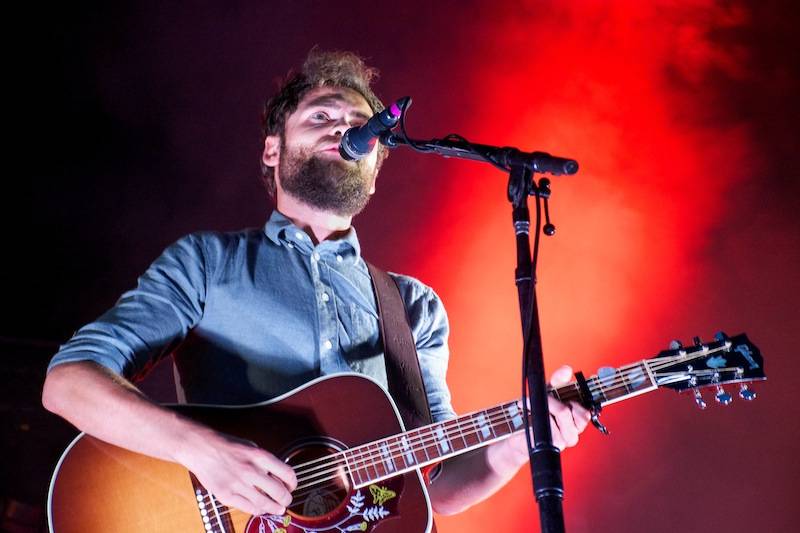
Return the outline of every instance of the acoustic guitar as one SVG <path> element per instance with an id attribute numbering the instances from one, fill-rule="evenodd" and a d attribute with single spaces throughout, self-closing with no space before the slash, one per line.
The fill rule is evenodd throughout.
<path id="1" fill-rule="evenodd" d="M 81 433 L 63 453 L 52 478 L 48 501 L 50 531 L 57 533 L 159 533 L 264 533 L 419 532 L 431 530 L 432 510 L 420 470 L 441 461 L 487 445 L 525 429 L 521 401 L 513 401 L 406 432 L 395 405 L 382 386 L 360 374 L 342 374 L 320 378 L 271 401 L 244 407 L 181 405 L 172 408 L 215 429 L 247 439 L 287 461 L 295 470 L 299 482 L 286 514 L 253 516 L 224 506 L 182 466 L 128 451 Z M 691 393 L 700 407 L 706 408 L 699 389 L 711 387 L 719 404 L 730 404 L 733 396 L 723 389 L 724 384 L 739 384 L 739 396 L 747 401 L 756 398 L 748 383 L 766 379 L 761 354 L 744 334 L 729 338 L 720 333 L 714 343 L 703 343 L 696 339 L 693 347 L 676 346 L 654 357 L 615 369 L 602 367 L 595 376 L 548 391 L 558 399 L 590 405 L 603 406 L 664 387 Z"/>

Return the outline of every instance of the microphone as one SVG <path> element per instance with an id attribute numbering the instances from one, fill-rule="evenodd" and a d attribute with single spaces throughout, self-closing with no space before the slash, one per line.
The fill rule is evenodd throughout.
<path id="1" fill-rule="evenodd" d="M 378 138 L 382 134 L 396 127 L 402 112 L 400 105 L 402 99 L 395 102 L 381 112 L 374 115 L 363 125 L 348 129 L 344 134 L 340 144 L 339 151 L 342 158 L 348 161 L 359 160 L 369 155 L 374 147 Z"/>

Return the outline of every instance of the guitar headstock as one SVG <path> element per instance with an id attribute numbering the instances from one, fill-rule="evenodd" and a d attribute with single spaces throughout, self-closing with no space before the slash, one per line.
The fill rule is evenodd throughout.
<path id="1" fill-rule="evenodd" d="M 723 333 L 717 333 L 714 342 L 704 343 L 696 337 L 692 346 L 683 346 L 674 340 L 670 350 L 662 351 L 653 359 L 648 360 L 647 364 L 652 372 L 657 386 L 670 388 L 682 392 L 692 389 L 696 403 L 703 409 L 706 405 L 700 394 L 700 388 L 712 387 L 716 389 L 715 399 L 724 406 L 732 402 L 733 397 L 722 388 L 723 384 L 736 383 L 740 384 L 739 396 L 746 400 L 753 400 L 757 394 L 746 385 L 753 381 L 766 380 L 760 350 L 743 334 L 729 337 Z"/>

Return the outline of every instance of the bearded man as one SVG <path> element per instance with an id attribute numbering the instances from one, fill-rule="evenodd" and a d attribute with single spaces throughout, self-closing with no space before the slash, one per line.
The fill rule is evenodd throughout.
<path id="1" fill-rule="evenodd" d="M 136 452 L 183 465 L 222 503 L 255 515 L 284 513 L 298 481 L 293 470 L 277 456 L 155 404 L 132 384 L 158 359 L 173 355 L 179 400 L 190 403 L 244 405 L 277 397 L 321 375 L 356 371 L 388 386 L 375 296 L 352 221 L 375 191 L 376 176 L 386 154 L 380 145 L 359 162 L 347 162 L 338 155 L 341 137 L 347 129 L 362 124 L 384 107 L 369 87 L 375 72 L 353 53 L 312 51 L 299 73 L 290 76 L 265 106 L 262 170 L 265 184 L 277 204 L 265 227 L 232 233 L 197 233 L 182 238 L 166 250 L 108 312 L 80 330 L 54 355 L 43 391 L 43 405 L 92 436 Z M 504 485 L 528 460 L 524 435 L 520 434 L 446 461 L 428 488 L 433 510 L 451 515 L 484 499 Z M 415 279 L 393 274 L 407 311 L 433 421 L 455 417 L 446 383 L 448 322 L 442 303 L 433 290 Z M 561 447 L 574 445 L 588 422 L 588 413 L 579 406 L 552 401 L 554 442 Z M 554 384 L 568 382 L 572 372 L 564 366 L 554 376 Z"/>

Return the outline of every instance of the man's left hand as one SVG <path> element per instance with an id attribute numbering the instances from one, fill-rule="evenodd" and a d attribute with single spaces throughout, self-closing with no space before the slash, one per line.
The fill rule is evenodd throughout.
<path id="1" fill-rule="evenodd" d="M 579 436 L 587 426 L 590 419 L 590 412 L 575 402 L 562 402 L 549 395 L 548 401 L 550 416 L 550 422 L 553 444 L 561 450 L 578 444 Z M 510 453 L 520 465 L 528 461 L 528 455 L 527 444 L 524 432 L 519 432 L 505 441 L 497 444 L 505 444 L 505 453 Z M 573 369 L 566 365 L 557 369 L 551 376 L 550 383 L 552 387 L 559 387 L 570 383 L 573 375 Z"/>

